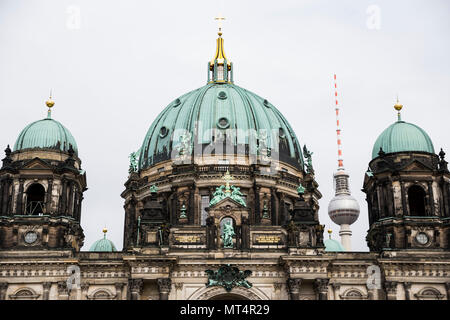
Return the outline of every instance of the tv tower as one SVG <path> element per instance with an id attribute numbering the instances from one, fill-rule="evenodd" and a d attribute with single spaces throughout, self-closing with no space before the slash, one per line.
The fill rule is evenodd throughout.
<path id="1" fill-rule="evenodd" d="M 342 154 L 342 141 L 340 136 L 341 132 L 340 126 L 338 96 L 337 92 L 336 75 L 334 75 L 335 99 L 335 103 L 336 121 L 337 127 L 336 131 L 337 135 L 338 157 L 338 166 L 337 171 L 334 175 L 335 189 L 335 195 L 328 205 L 328 213 L 332 221 L 340 226 L 339 236 L 341 237 L 341 243 L 346 251 L 351 251 L 351 238 L 352 232 L 349 226 L 356 221 L 359 216 L 360 208 L 357 201 L 351 194 L 349 188 L 349 176 L 344 170 Z"/>

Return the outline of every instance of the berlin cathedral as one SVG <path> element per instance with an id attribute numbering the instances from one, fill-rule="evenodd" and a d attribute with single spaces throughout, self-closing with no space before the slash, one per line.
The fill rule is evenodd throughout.
<path id="1" fill-rule="evenodd" d="M 302 147 L 286 118 L 268 100 L 234 84 L 233 63 L 226 58 L 222 33 L 219 28 L 215 55 L 206 65 L 206 84 L 171 101 L 151 124 L 139 150 L 130 156 L 129 174 L 122 193 L 124 213 L 123 250 L 119 252 L 106 234 L 88 250 L 83 250 L 84 235 L 81 224 L 83 192 L 87 189 L 87 175 L 78 156 L 78 145 L 68 129 L 52 116 L 53 99 L 47 100 L 48 116 L 25 126 L 13 145 L 6 147 L 0 170 L 0 300 L 370 300 L 450 300 L 450 174 L 443 149 L 436 152 L 428 134 L 417 125 L 401 120 L 401 102 L 394 105 L 398 116 L 376 139 L 367 171 L 361 173 L 368 208 L 369 226 L 366 239 L 370 251 L 366 252 L 351 252 L 351 225 L 360 215 L 359 204 L 349 191 L 347 174 L 342 163 L 340 144 L 339 109 L 336 101 L 338 164 L 335 175 L 335 196 L 328 205 L 329 217 L 340 226 L 340 241 L 334 240 L 319 220 L 319 200 L 322 196 L 315 178 L 310 152 L 306 146 Z"/>

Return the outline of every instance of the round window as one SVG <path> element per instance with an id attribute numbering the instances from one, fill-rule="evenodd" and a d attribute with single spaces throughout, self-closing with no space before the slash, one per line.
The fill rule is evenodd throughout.
<path id="1" fill-rule="evenodd" d="M 268 109 L 270 106 L 270 105 L 267 99 L 264 99 L 264 103 L 263 101 L 264 107 L 265 105 Z"/>
<path id="2" fill-rule="evenodd" d="M 181 100 L 178 98 L 173 102 L 173 106 L 174 108 L 179 106 L 181 104 Z"/>
<path id="3" fill-rule="evenodd" d="M 168 129 L 164 126 L 160 128 L 160 131 L 159 136 L 162 138 L 166 137 L 169 131 L 169 129 Z"/>
<path id="4" fill-rule="evenodd" d="M 222 100 L 227 99 L 227 96 L 225 92 L 224 91 L 220 91 L 218 95 L 218 98 Z"/>
<path id="5" fill-rule="evenodd" d="M 224 129 L 228 128 L 230 124 L 229 125 L 229 120 L 225 117 L 223 117 L 218 120 L 217 125 L 220 129 Z"/>

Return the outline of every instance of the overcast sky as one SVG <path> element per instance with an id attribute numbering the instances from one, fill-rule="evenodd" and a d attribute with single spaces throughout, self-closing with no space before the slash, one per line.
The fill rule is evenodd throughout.
<path id="1" fill-rule="evenodd" d="M 84 250 L 101 237 L 104 225 L 109 229 L 108 236 L 120 251 L 122 247 L 124 215 L 122 193 L 128 174 L 129 154 L 139 148 L 153 120 L 175 98 L 206 83 L 206 63 L 214 56 L 217 27 L 214 17 L 220 12 L 227 18 L 223 27 L 226 56 L 233 61 L 235 83 L 269 100 L 285 115 L 299 138 L 313 153 L 313 163 L 322 197 L 319 215 L 321 223 L 333 229 L 333 238 L 337 240 L 339 227 L 328 218 L 327 206 L 333 196 L 332 177 L 337 165 L 333 78 L 336 72 L 340 97 L 344 164 L 350 176 L 351 188 L 361 207 L 360 217 L 353 225 L 353 250 L 368 251 L 365 238 L 368 227 L 367 206 L 361 189 L 364 175 L 371 157 L 372 147 L 378 135 L 397 118 L 393 106 L 397 94 L 404 105 L 403 120 L 417 124 L 429 134 L 437 153 L 442 146 L 449 154 L 450 57 L 450 1 L 316 1 L 244 1 L 240 0 L 170 1 L 76 1 L 49 0 L 34 1 L 0 0 L 0 148 L 13 145 L 20 132 L 28 123 L 46 117 L 45 101 L 52 87 L 56 103 L 52 115 L 69 129 L 77 141 L 82 166 L 87 172 L 88 189 L 84 195 L 81 223 L 86 235 Z"/>

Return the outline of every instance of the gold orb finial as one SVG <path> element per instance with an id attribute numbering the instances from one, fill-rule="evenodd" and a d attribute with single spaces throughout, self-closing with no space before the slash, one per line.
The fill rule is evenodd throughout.
<path id="1" fill-rule="evenodd" d="M 394 104 L 394 108 L 397 112 L 398 116 L 398 121 L 401 121 L 401 115 L 400 111 L 402 110 L 403 106 L 399 101 L 398 96 L 397 97 L 397 101 L 395 105 Z"/>
<path id="2" fill-rule="evenodd" d="M 46 102 L 46 106 L 49 108 L 52 108 L 53 107 L 55 103 L 51 98 L 51 96 Z"/>
<path id="3" fill-rule="evenodd" d="M 331 236 L 332 230 L 333 229 L 328 229 L 327 233 L 328 232 Z"/>
<path id="4" fill-rule="evenodd" d="M 103 230 L 103 234 L 104 232 L 106 234 L 108 230 L 106 229 L 108 228 L 103 228 L 102 232 Z"/>
<path id="5" fill-rule="evenodd" d="M 49 98 L 46 102 L 46 104 L 48 108 L 52 108 L 53 107 L 55 103 L 53 99 L 52 101 L 52 90 L 50 90 L 50 93 Z"/>
<path id="6" fill-rule="evenodd" d="M 399 111 L 402 110 L 403 106 L 400 102 L 399 104 L 399 100 L 397 97 L 397 102 L 394 106 L 395 110 Z"/>

